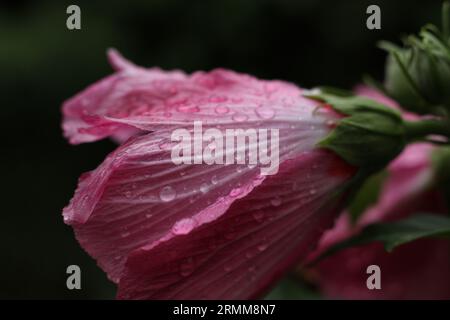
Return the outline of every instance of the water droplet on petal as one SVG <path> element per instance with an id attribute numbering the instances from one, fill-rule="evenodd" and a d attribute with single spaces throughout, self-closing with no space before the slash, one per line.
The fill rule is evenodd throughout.
<path id="1" fill-rule="evenodd" d="M 160 199 L 165 202 L 168 202 L 174 200 L 176 196 L 176 191 L 170 186 L 166 186 L 160 190 Z"/>
<path id="2" fill-rule="evenodd" d="M 229 99 L 225 96 L 220 96 L 214 95 L 209 98 L 209 102 L 217 103 L 220 102 L 224 102 L 228 100 Z"/>
<path id="3" fill-rule="evenodd" d="M 231 189 L 230 196 L 235 197 L 241 194 L 242 192 L 241 188 L 236 188 L 232 190 Z"/>
<path id="4" fill-rule="evenodd" d="M 127 231 L 123 231 L 121 234 L 121 237 L 124 238 L 129 236 L 130 234 L 131 233 Z"/>
<path id="5" fill-rule="evenodd" d="M 177 111 L 184 113 L 195 113 L 200 111 L 199 107 L 198 106 L 188 105 L 182 105 L 177 107 Z"/>
<path id="6" fill-rule="evenodd" d="M 268 246 L 267 244 L 261 244 L 258 246 L 258 250 L 261 252 L 266 250 Z"/>
<path id="7" fill-rule="evenodd" d="M 248 116 L 244 114 L 235 114 L 232 116 L 232 120 L 236 121 L 237 122 L 243 122 L 247 120 L 248 118 Z"/>
<path id="8" fill-rule="evenodd" d="M 280 205 L 281 205 L 282 201 L 281 198 L 277 197 L 278 198 L 274 198 L 271 200 L 271 204 L 276 207 Z"/>
<path id="9" fill-rule="evenodd" d="M 216 185 L 219 181 L 216 175 L 214 175 L 211 179 L 211 183 L 214 185 Z"/>
<path id="10" fill-rule="evenodd" d="M 127 199 L 128 199 L 132 197 L 132 192 L 130 191 L 126 191 L 124 194 Z"/>
<path id="11" fill-rule="evenodd" d="M 179 235 L 187 234 L 194 228 L 196 224 L 195 220 L 194 220 L 190 218 L 185 218 L 175 223 L 175 224 L 172 228 L 172 233 Z"/>
<path id="12" fill-rule="evenodd" d="M 210 186 L 205 182 L 206 183 L 202 183 L 200 187 L 200 191 L 203 193 L 207 193 L 209 190 Z"/>
<path id="13" fill-rule="evenodd" d="M 254 213 L 253 212 L 253 216 L 256 221 L 260 223 L 264 221 L 264 212 L 262 211 L 258 211 Z"/>
<path id="14" fill-rule="evenodd" d="M 317 190 L 315 189 L 310 189 L 309 193 L 312 195 L 316 194 Z"/>
<path id="15" fill-rule="evenodd" d="M 145 217 L 148 219 L 152 217 L 153 215 L 149 213 L 148 213 L 144 215 L 146 216 Z"/>
<path id="16" fill-rule="evenodd" d="M 256 111 L 257 116 L 263 119 L 272 119 L 275 115 L 275 109 L 271 108 L 267 106 L 262 106 L 257 108 L 256 107 L 255 113 Z"/>
<path id="17" fill-rule="evenodd" d="M 227 114 L 229 112 L 229 108 L 226 106 L 218 106 L 215 108 L 215 112 L 218 114 Z"/>

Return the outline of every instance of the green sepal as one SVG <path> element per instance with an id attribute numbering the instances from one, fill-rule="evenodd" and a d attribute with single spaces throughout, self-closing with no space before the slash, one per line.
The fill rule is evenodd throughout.
<path id="1" fill-rule="evenodd" d="M 337 126 L 323 139 L 319 141 L 318 146 L 332 150 L 349 163 L 363 169 L 368 173 L 376 171 L 382 168 L 399 154 L 406 144 L 405 138 L 404 123 L 399 112 L 370 99 L 357 96 L 352 96 L 336 95 L 320 90 L 311 94 L 307 94 L 307 97 L 319 100 L 328 104 L 337 111 L 346 116 L 340 120 Z"/>
<path id="2" fill-rule="evenodd" d="M 384 83 L 384 91 L 390 96 L 401 104 L 404 108 L 417 113 L 426 114 L 434 114 L 439 116 L 450 117 L 450 92 L 449 88 L 450 78 L 450 8 L 449 2 L 444 2 L 442 12 L 442 29 L 430 24 L 424 26 L 417 36 L 412 35 L 405 38 L 403 48 L 388 42 L 380 42 L 379 47 L 387 51 L 389 55 L 386 64 L 386 75 Z"/>

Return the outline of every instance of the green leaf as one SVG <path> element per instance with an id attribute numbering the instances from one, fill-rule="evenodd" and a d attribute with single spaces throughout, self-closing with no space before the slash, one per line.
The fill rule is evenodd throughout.
<path id="1" fill-rule="evenodd" d="M 406 219 L 399 221 L 387 223 L 380 223 L 372 224 L 363 229 L 360 233 L 355 236 L 336 244 L 330 248 L 316 260 L 316 262 L 341 250 L 374 242 L 383 242 L 386 251 L 390 252 L 396 247 L 413 241 L 418 239 L 430 237 L 450 237 L 450 217 L 446 216 L 431 214 L 416 214 Z"/>
<path id="2" fill-rule="evenodd" d="M 381 171 L 369 177 L 362 185 L 358 191 L 354 196 L 351 203 L 348 207 L 352 220 L 352 221 L 356 221 L 369 207 L 377 202 L 384 183 L 388 175 L 388 171 Z"/>

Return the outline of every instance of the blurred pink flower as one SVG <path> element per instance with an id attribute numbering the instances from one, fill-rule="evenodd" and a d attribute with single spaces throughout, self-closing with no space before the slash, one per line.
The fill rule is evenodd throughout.
<path id="1" fill-rule="evenodd" d="M 391 253 L 387 253 L 381 243 L 374 243 L 342 250 L 323 260 L 311 271 L 326 297 L 348 299 L 450 299 L 450 241 L 437 239 L 422 239 L 398 247 Z M 443 197 L 433 186 L 433 172 L 431 164 L 431 153 L 434 146 L 424 143 L 409 145 L 400 156 L 389 165 L 388 172 L 389 176 L 384 182 L 377 203 L 369 208 L 361 217 L 356 225 L 352 225 L 348 213 L 344 213 L 338 220 L 334 228 L 326 232 L 320 241 L 319 248 L 311 257 L 315 257 L 332 245 L 358 233 L 362 228 L 371 223 L 393 221 L 401 219 L 418 212 L 433 212 L 438 213 L 447 211 Z M 366 285 L 367 276 L 366 268 L 373 263 L 381 268 L 381 290 L 369 290 Z M 359 86 L 358 93 L 395 107 L 395 103 L 387 100 L 379 92 Z M 412 114 L 407 114 L 410 119 L 418 118 Z"/>
<path id="2" fill-rule="evenodd" d="M 157 69 L 143 69 L 132 64 L 111 50 L 110 59 L 117 72 L 93 85 L 66 102 L 63 107 L 65 136 L 73 143 L 89 142 L 110 136 L 121 141 L 128 140 L 110 154 L 98 168 L 82 176 L 74 196 L 63 212 L 65 222 L 72 226 L 81 245 L 118 286 L 118 298 L 135 299 L 239 299 L 259 297 L 293 264 L 306 255 L 317 242 L 324 230 L 330 226 L 339 211 L 344 195 L 343 188 L 356 171 L 331 152 L 317 149 L 315 144 L 330 131 L 339 116 L 319 103 L 302 97 L 302 90 L 291 84 L 280 81 L 267 81 L 221 69 L 187 75 L 180 71 L 167 72 Z M 177 128 L 190 128 L 194 121 L 201 120 L 204 127 L 223 129 L 232 128 L 279 128 L 279 145 L 280 169 L 276 175 L 262 176 L 258 166 L 237 165 L 175 165 L 171 160 L 171 131 Z"/>

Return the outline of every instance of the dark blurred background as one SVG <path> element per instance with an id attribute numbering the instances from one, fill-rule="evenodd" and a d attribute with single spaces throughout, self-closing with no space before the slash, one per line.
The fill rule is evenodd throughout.
<path id="1" fill-rule="evenodd" d="M 159 66 L 165 69 L 179 68 L 188 72 L 223 67 L 265 78 L 278 78 L 294 82 L 302 86 L 330 85 L 348 88 L 359 82 L 364 72 L 382 80 L 385 53 L 375 47 L 376 40 L 385 39 L 395 41 L 403 34 L 415 32 L 426 22 L 440 22 L 440 1 L 383 1 L 347 0 L 343 1 L 233 0 L 198 1 L 174 0 L 82 1 L 3 1 L 0 6 L 0 81 L 3 137 L 1 159 L 3 169 L 0 244 L 0 298 L 42 298 L 75 299 L 113 298 L 115 289 L 95 263 L 78 245 L 70 228 L 64 225 L 60 212 L 72 196 L 81 173 L 95 168 L 115 146 L 111 141 L 104 141 L 72 147 L 62 138 L 60 106 L 63 101 L 112 71 L 105 58 L 105 49 L 115 47 L 131 60 L 143 66 Z M 80 265 L 82 272 L 82 290 L 67 290 L 66 285 L 66 267 L 72 264 Z M 82 30 L 66 29 L 66 7 L 75 3 L 81 7 Z M 374 3 L 381 7 L 382 30 L 366 29 L 366 7 Z"/>

